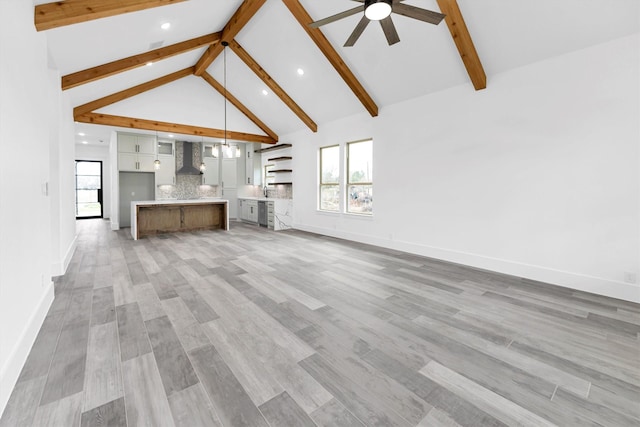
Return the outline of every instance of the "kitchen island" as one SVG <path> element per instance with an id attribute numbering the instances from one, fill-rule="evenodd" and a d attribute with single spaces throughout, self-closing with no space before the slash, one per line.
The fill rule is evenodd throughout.
<path id="1" fill-rule="evenodd" d="M 207 199 L 131 201 L 131 234 L 134 240 L 147 236 L 163 233 L 185 231 L 219 229 L 229 230 L 229 219 L 228 200 L 213 198 Z"/>

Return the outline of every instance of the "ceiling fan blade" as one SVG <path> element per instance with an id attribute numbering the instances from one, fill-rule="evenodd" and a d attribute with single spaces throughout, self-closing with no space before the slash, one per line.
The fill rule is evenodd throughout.
<path id="1" fill-rule="evenodd" d="M 363 12 L 363 6 L 359 6 L 354 8 L 337 14 L 317 21 L 310 23 L 309 27 L 313 28 L 317 28 L 324 25 L 331 23 L 344 18 Z"/>
<path id="2" fill-rule="evenodd" d="M 415 19 L 436 25 L 438 25 L 446 16 L 440 13 L 416 7 L 402 3 L 398 2 L 393 4 L 393 12 L 407 17 Z"/>
<path id="3" fill-rule="evenodd" d="M 383 30 L 388 43 L 390 46 L 400 41 L 399 37 L 394 24 L 390 16 L 381 20 L 380 23 Z"/>
<path id="4" fill-rule="evenodd" d="M 353 47 L 356 42 L 363 32 L 366 27 L 369 24 L 370 20 L 364 16 L 363 16 L 345 43 L 343 47 Z"/>

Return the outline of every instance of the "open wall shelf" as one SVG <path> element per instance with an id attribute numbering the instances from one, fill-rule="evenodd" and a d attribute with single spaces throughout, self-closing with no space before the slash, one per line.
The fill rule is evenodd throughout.
<path id="1" fill-rule="evenodd" d="M 261 153 L 268 152 L 276 150 L 283 149 L 287 148 L 292 147 L 292 144 L 279 144 L 274 146 L 260 149 L 253 151 L 256 153 Z"/>
<path id="2" fill-rule="evenodd" d="M 279 161 L 292 160 L 292 157 L 288 156 L 283 156 L 279 157 L 276 157 L 267 159 L 267 161 Z"/>
<path id="3" fill-rule="evenodd" d="M 271 170 L 268 172 L 273 173 L 279 173 L 292 172 L 292 169 L 277 169 L 275 170 Z"/>

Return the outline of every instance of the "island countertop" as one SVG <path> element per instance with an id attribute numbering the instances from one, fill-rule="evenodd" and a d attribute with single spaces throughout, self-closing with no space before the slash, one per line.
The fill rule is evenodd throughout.
<path id="1" fill-rule="evenodd" d="M 140 201 L 131 201 L 131 234 L 134 240 L 136 240 L 145 234 L 145 230 L 150 226 L 152 230 L 149 234 L 154 234 L 160 232 L 185 231 L 194 229 L 221 228 L 225 230 L 229 230 L 228 200 L 219 198 L 204 198 L 200 199 L 171 199 Z M 201 223 L 189 223 L 185 224 L 184 212 L 183 207 L 198 207 L 208 205 L 222 205 L 222 218 L 218 221 L 206 221 L 202 224 L 202 215 L 198 215 Z M 145 223 L 144 230 L 140 233 L 141 228 L 139 222 L 141 219 L 141 211 L 146 212 L 152 209 L 160 211 L 164 207 L 175 210 L 180 209 L 174 216 L 164 216 L 162 223 L 155 221 L 151 224 L 148 218 L 143 219 Z"/>

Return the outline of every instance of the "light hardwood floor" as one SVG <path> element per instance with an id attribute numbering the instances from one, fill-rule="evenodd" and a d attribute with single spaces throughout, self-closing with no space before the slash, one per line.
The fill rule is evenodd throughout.
<path id="1" fill-rule="evenodd" d="M 232 230 L 175 234 L 132 241 L 127 230 L 111 232 L 105 220 L 78 221 L 79 245 L 66 275 L 56 279 L 56 296 L 0 422 L 0 426 L 361 426 L 417 426 L 573 425 L 640 426 L 640 305 L 415 256 L 295 231 L 274 233 L 254 226 L 232 223 Z"/>

